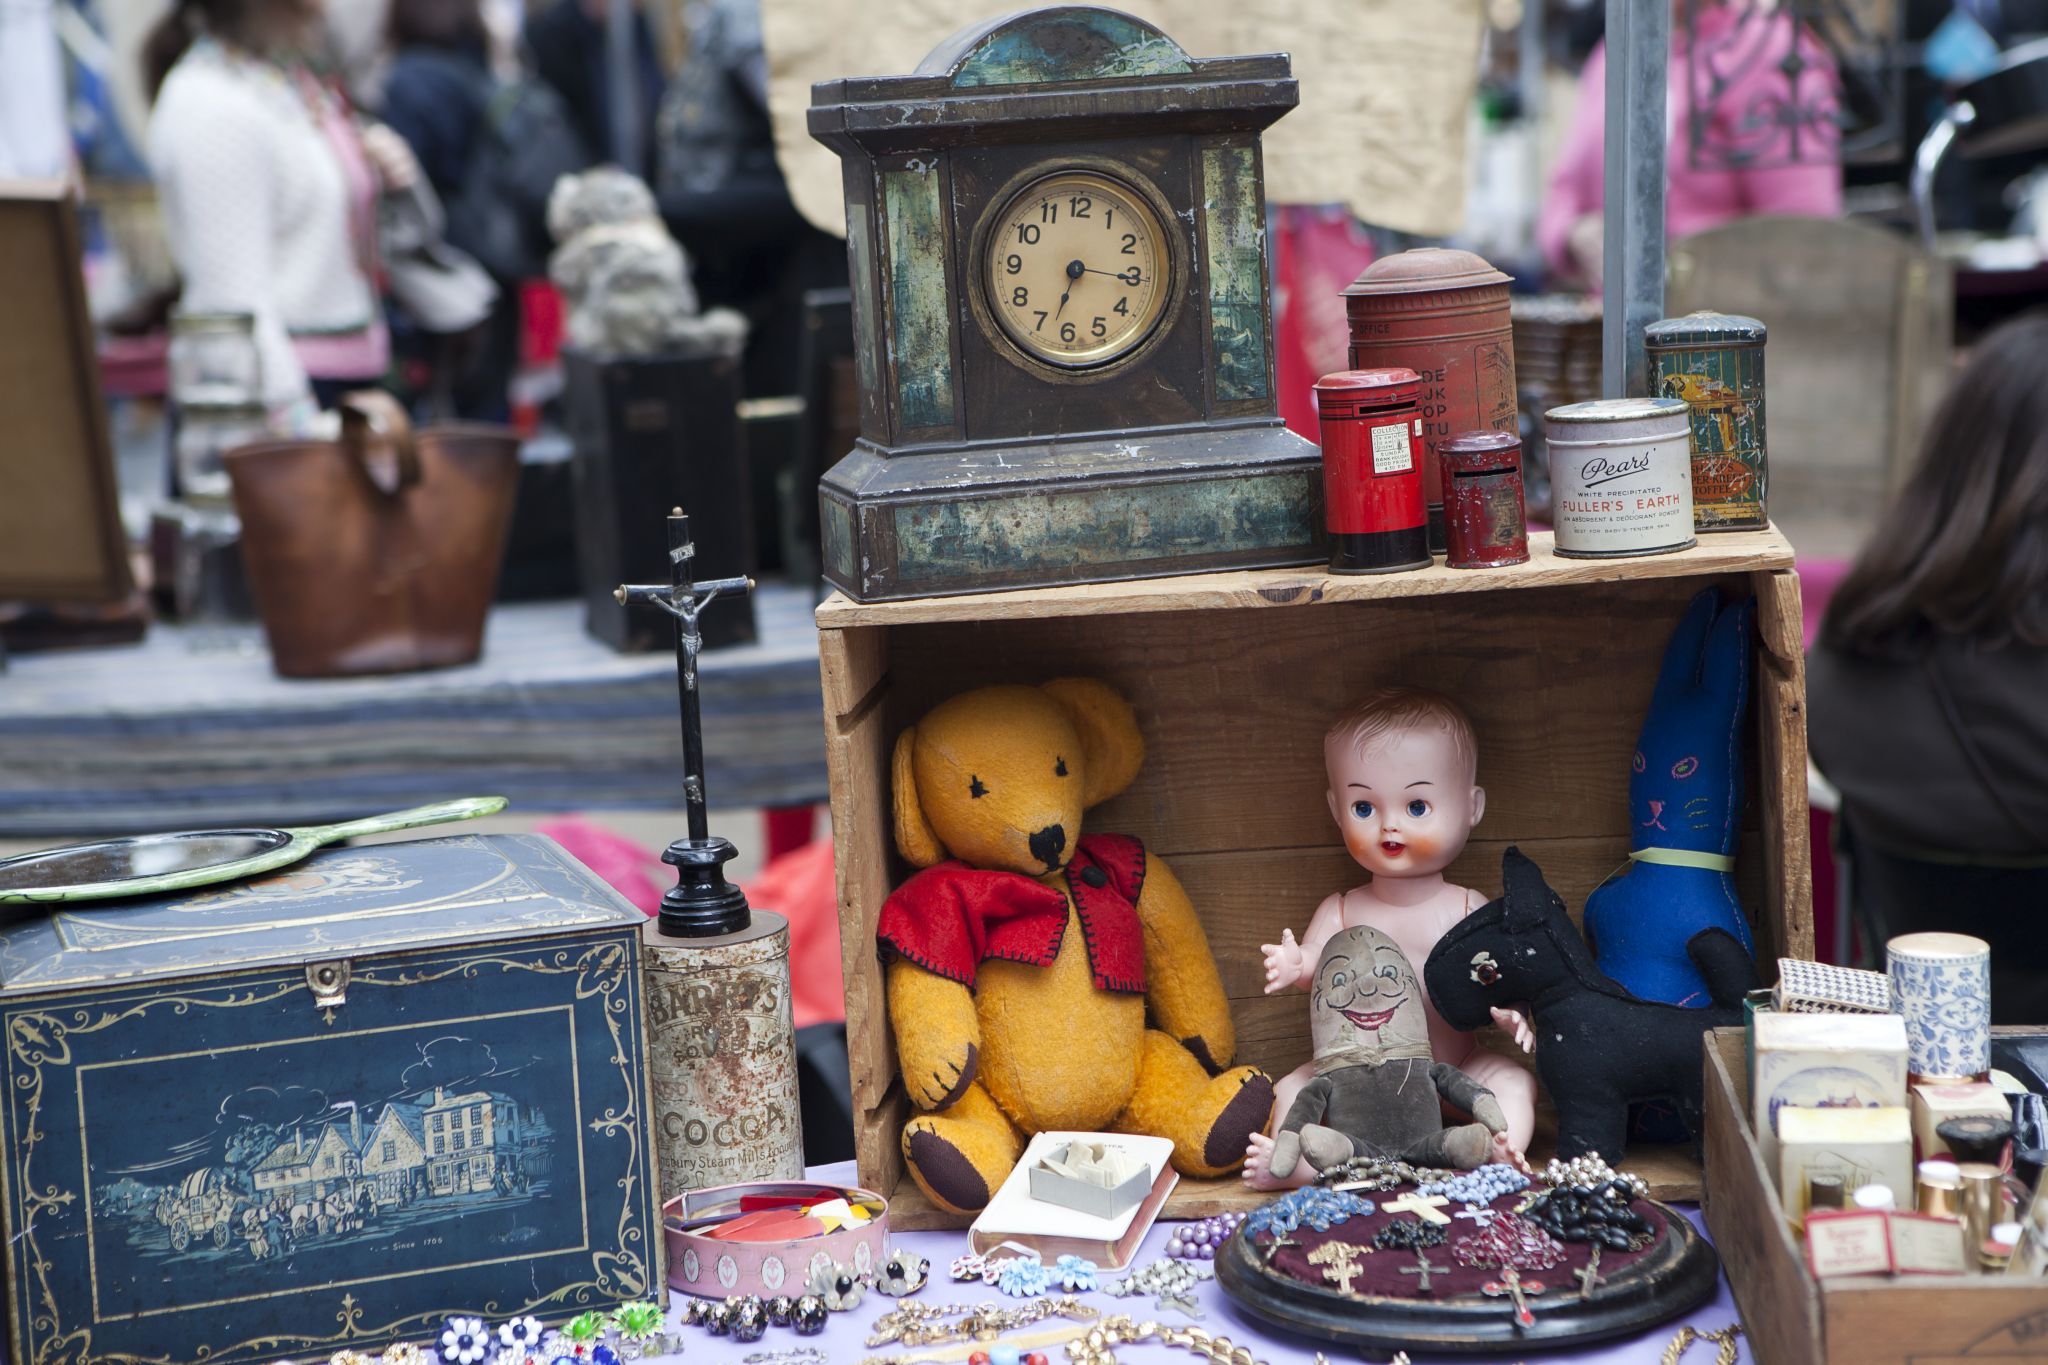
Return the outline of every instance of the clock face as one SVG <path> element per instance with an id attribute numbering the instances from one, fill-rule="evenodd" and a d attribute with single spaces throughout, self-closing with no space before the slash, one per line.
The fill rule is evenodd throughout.
<path id="1" fill-rule="evenodd" d="M 986 287 L 992 311 L 1008 338 L 1032 356 L 1054 366 L 1077 369 L 1106 364 L 1136 349 L 1156 327 L 1170 296 L 1171 255 L 1164 227 L 1147 200 L 1133 188 L 1101 173 L 1073 171 L 1053 174 L 1025 186 L 999 209 L 985 248 Z"/>

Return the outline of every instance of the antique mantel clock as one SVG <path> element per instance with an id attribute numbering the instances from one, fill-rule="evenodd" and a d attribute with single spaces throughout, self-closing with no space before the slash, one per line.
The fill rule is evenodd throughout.
<path id="1" fill-rule="evenodd" d="M 1280 423 L 1274 388 L 1259 132 L 1298 102 L 1286 55 L 1194 59 L 1153 26 L 1115 10 L 1069 5 L 1000 17 L 949 39 L 908 76 L 835 80 L 814 86 L 808 128 L 842 157 L 861 407 L 861 439 L 820 483 L 824 574 L 858 601 L 1318 561 L 1322 557 L 1319 452 Z"/>

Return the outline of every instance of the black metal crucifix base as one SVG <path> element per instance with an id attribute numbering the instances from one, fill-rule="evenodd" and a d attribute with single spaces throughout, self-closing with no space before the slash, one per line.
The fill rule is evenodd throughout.
<path id="1" fill-rule="evenodd" d="M 750 924 L 750 906 L 743 891 L 724 877 L 723 865 L 738 855 L 736 847 L 724 837 L 712 836 L 703 839 L 687 838 L 671 842 L 661 859 L 678 869 L 678 882 L 663 895 L 659 912 L 659 930 L 664 936 L 705 937 L 741 932 Z"/>
<path id="2" fill-rule="evenodd" d="M 702 641 L 697 617 L 716 597 L 747 594 L 755 587 L 750 577 L 693 582 L 690 565 L 695 553 L 686 516 L 679 507 L 667 517 L 672 579 L 669 585 L 621 585 L 614 596 L 622 605 L 643 604 L 661 608 L 676 620 L 681 725 L 684 751 L 684 785 L 689 835 L 670 844 L 662 860 L 678 869 L 678 884 L 664 894 L 658 918 L 658 931 L 666 936 L 700 938 L 741 932 L 749 927 L 751 916 L 745 894 L 724 877 L 723 865 L 738 854 L 732 842 L 708 833 L 697 663 Z"/>

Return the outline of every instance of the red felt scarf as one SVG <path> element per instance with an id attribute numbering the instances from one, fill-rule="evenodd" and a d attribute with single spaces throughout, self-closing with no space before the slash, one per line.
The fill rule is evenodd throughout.
<path id="1" fill-rule="evenodd" d="M 1078 913 L 1096 987 L 1109 991 L 1142 994 L 1145 988 L 1143 932 L 1136 908 L 1145 875 L 1146 856 L 1140 840 L 1120 835 L 1083 836 L 1065 871 L 1066 893 L 1021 873 L 977 869 L 953 860 L 920 872 L 893 893 L 883 905 L 877 935 L 884 955 L 896 953 L 932 972 L 974 988 L 980 962 L 995 959 L 1046 967 L 1057 957 L 1064 935 L 1068 894 Z"/>

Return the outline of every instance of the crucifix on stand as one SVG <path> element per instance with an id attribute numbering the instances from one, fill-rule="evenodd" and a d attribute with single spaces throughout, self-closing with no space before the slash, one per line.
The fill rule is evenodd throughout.
<path id="1" fill-rule="evenodd" d="M 736 933 L 749 927 L 750 913 L 744 892 L 724 877 L 723 865 L 738 854 L 731 841 L 709 834 L 698 680 L 698 658 L 703 645 L 698 615 L 717 598 L 749 594 L 756 584 L 747 576 L 694 582 L 692 574 L 693 547 L 687 516 L 678 506 L 666 518 L 672 581 L 667 585 L 620 585 L 613 595 L 621 605 L 652 605 L 675 618 L 688 837 L 670 843 L 662 860 L 678 869 L 678 883 L 664 894 L 659 913 L 659 932 L 672 937 L 706 937 Z"/>

